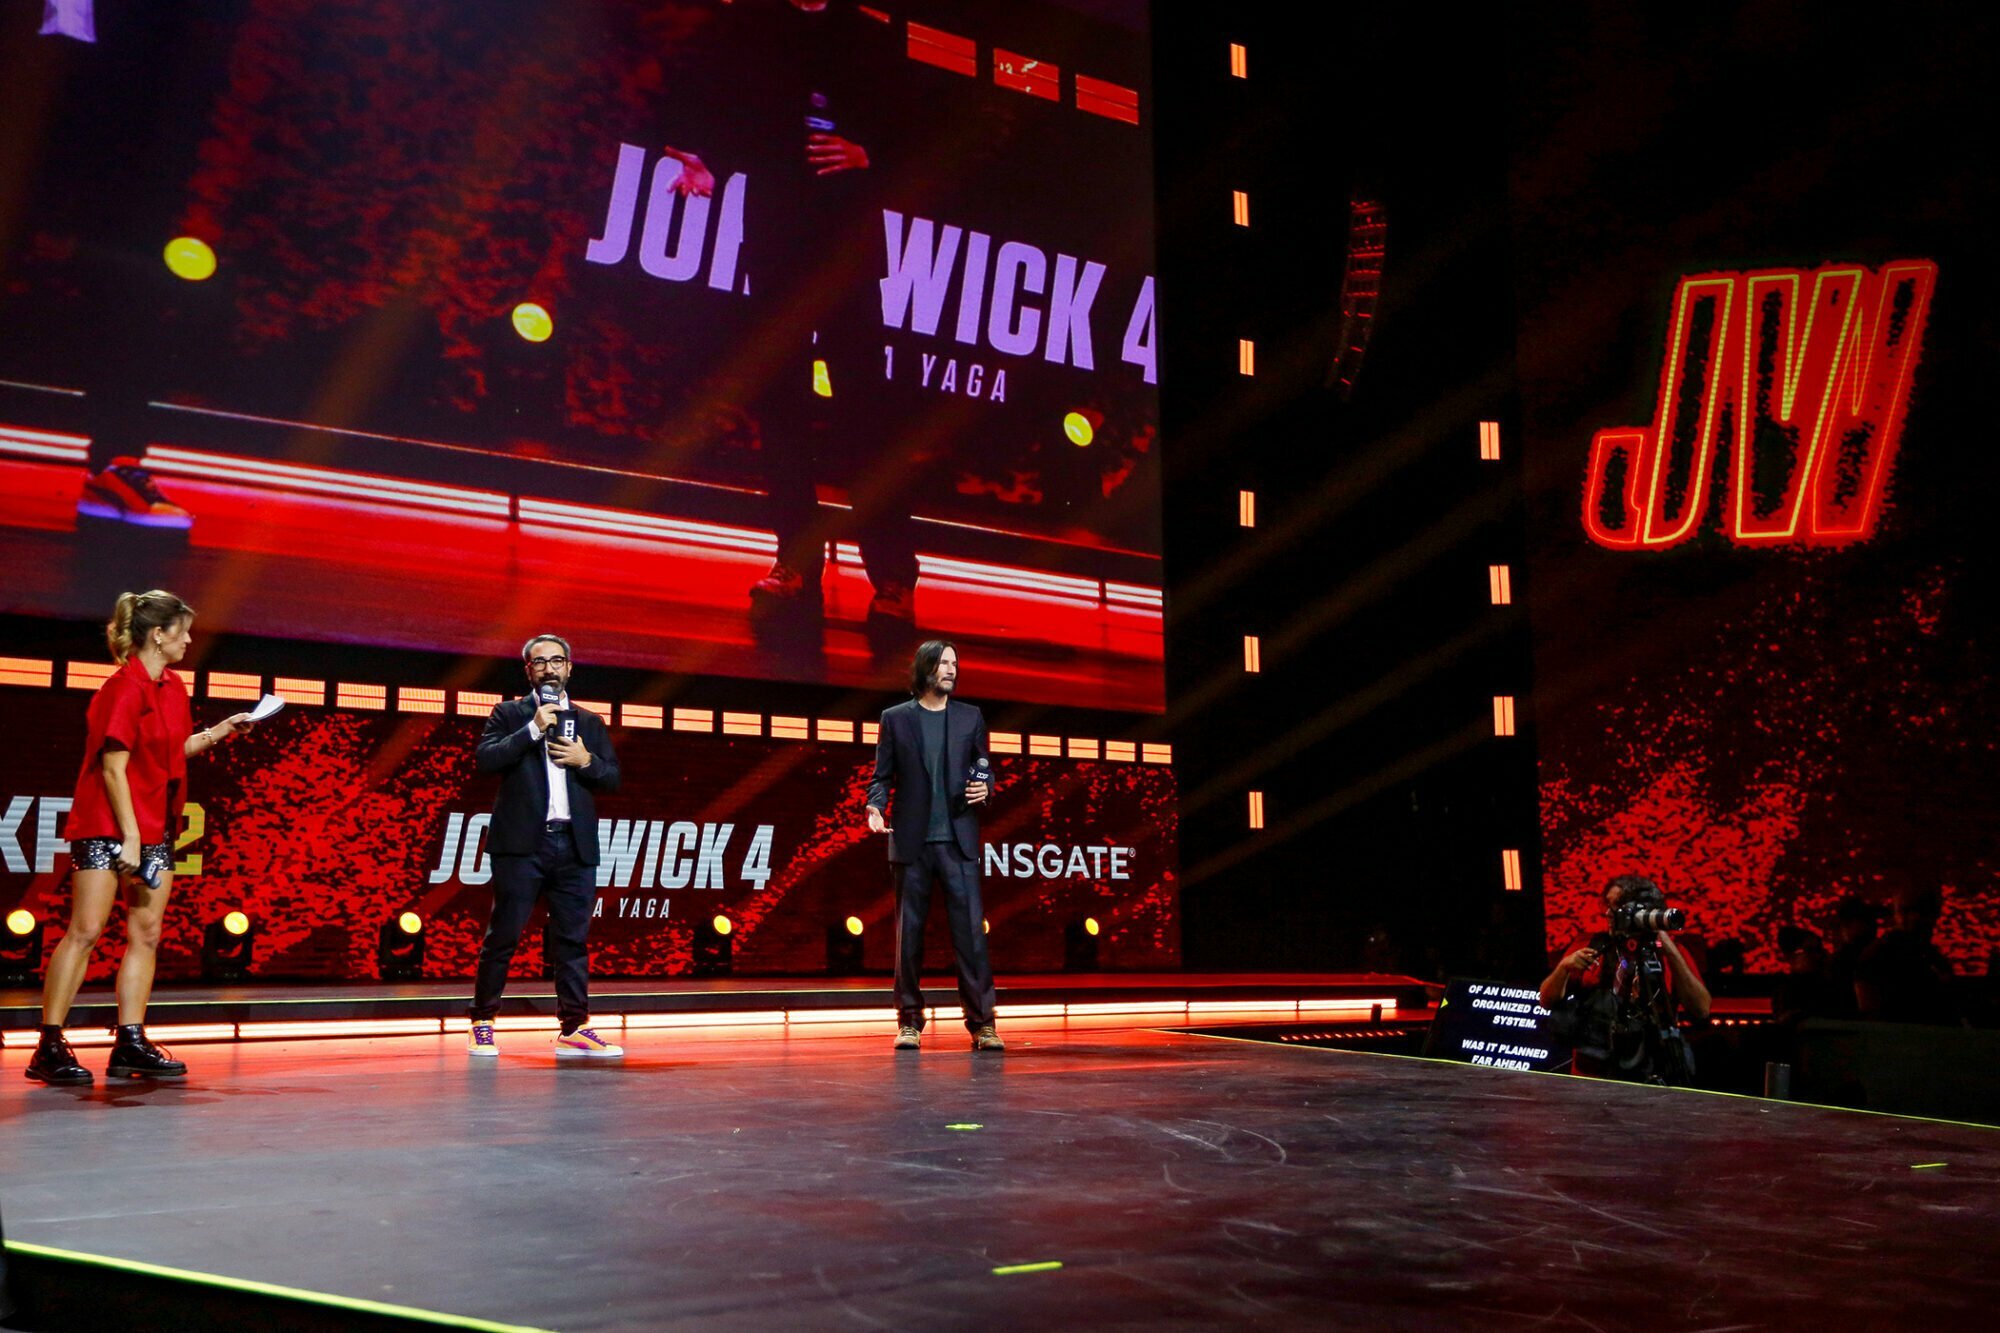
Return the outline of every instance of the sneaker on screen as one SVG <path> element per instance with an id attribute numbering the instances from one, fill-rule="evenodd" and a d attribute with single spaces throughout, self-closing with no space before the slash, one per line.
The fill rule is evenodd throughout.
<path id="1" fill-rule="evenodd" d="M 885 583 L 873 593 L 866 615 L 872 620 L 884 620 L 914 625 L 916 616 L 914 586 L 897 583 Z"/>
<path id="2" fill-rule="evenodd" d="M 185 509 L 166 500 L 150 473 L 132 457 L 121 457 L 84 481 L 77 507 L 79 515 L 130 523 L 138 526 L 171 529 L 191 528 L 192 515 Z"/>
<path id="3" fill-rule="evenodd" d="M 607 1043 L 590 1028 L 581 1027 L 571 1032 L 560 1034 L 556 1040 L 556 1055 L 561 1058 L 619 1058 L 624 1054 L 621 1047 Z"/>

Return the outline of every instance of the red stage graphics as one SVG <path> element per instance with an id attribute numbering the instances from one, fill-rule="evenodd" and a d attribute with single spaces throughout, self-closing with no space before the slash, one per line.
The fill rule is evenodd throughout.
<path id="1" fill-rule="evenodd" d="M 481 719 L 293 709 L 194 765 L 161 961 L 163 978 L 195 976 L 203 927 L 229 910 L 243 909 L 257 925 L 255 975 L 365 979 L 376 976 L 377 931 L 394 914 L 413 908 L 427 920 L 427 976 L 470 976 L 490 902 L 491 859 L 485 837 L 495 780 L 473 774 Z M 733 921 L 733 965 L 739 972 L 814 973 L 824 970 L 827 927 L 852 915 L 862 919 L 867 966 L 880 970 L 892 964 L 892 897 L 883 839 L 867 833 L 862 812 L 874 747 L 621 728 L 613 734 L 623 773 L 621 791 L 600 800 L 600 902 L 591 937 L 594 973 L 656 978 L 688 972 L 695 924 L 721 912 Z M 1088 914 L 1102 922 L 1102 961 L 1115 968 L 1175 967 L 1179 958 L 1172 773 L 1165 767 L 995 755 L 997 791 L 985 827 L 985 905 L 995 966 L 1011 972 L 1060 969 L 1064 927 Z M 55 922 L 67 913 L 67 845 L 61 841 L 87 693 L 8 691 L 32 702 L 43 722 L 0 791 L 0 911 L 20 904 Z M 109 977 L 119 955 L 117 920 L 93 962 L 92 979 Z M 933 962 L 948 967 L 948 937 L 940 917 L 929 938 Z M 539 974 L 539 947 L 527 941 L 515 961 L 518 976 Z M 198 702 L 198 722 L 220 706 Z"/>
<path id="2" fill-rule="evenodd" d="M 1683 277 L 1675 292 L 1652 427 L 1603 429 L 1593 438 L 1583 504 L 1583 526 L 1593 541 L 1612 549 L 1660 549 L 1684 543 L 1697 531 L 1709 501 L 1711 470 L 1726 471 L 1728 494 L 1725 530 L 1738 545 L 1802 544 L 1837 547 L 1865 540 L 1875 531 L 1898 447 L 1938 270 L 1929 260 L 1902 260 L 1871 270 L 1854 264 Z"/>
<path id="3" fill-rule="evenodd" d="M 1541 801 L 1549 946 L 1554 950 L 1603 927 L 1602 890 L 1612 875 L 1630 872 L 1654 876 L 1704 939 L 1738 938 L 1749 946 L 1753 967 L 1783 970 L 1773 943 L 1777 927 L 1800 923 L 1832 939 L 1834 906 L 1848 894 L 1881 903 L 1903 889 L 1939 888 L 1945 901 L 1936 941 L 1962 973 L 1984 972 L 2000 936 L 2000 855 L 1990 814 L 1994 752 L 1989 679 L 1960 674 L 1980 664 L 1945 628 L 1961 611 L 1950 584 L 1961 571 L 1949 563 L 1935 566 L 1912 588 L 1855 588 L 1831 571 L 1791 571 L 1773 596 L 1690 634 L 1687 650 L 1649 662 L 1613 649 L 1618 678 L 1602 681 L 1602 699 L 1555 716 L 1544 710 Z"/>

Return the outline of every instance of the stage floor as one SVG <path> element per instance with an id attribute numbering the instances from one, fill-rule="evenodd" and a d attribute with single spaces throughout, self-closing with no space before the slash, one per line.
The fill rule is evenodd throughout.
<path id="1" fill-rule="evenodd" d="M 499 1062 L 470 1065 L 456 1039 L 431 1038 L 192 1047 L 189 1084 L 57 1092 L 22 1080 L 23 1051 L 0 1054 L 0 1203 L 12 1239 L 551 1329 L 1315 1326 L 1365 1328 L 1867 1328 L 1964 1326 L 2000 1292 L 2000 1132 L 1949 1124 L 1126 1027 L 1012 1028 L 1006 1055 L 972 1057 L 960 1029 L 933 1029 L 922 1054 L 896 1055 L 882 1026 L 795 1038 L 629 1033 L 624 1063 L 556 1065 L 541 1036 L 516 1035 Z"/>

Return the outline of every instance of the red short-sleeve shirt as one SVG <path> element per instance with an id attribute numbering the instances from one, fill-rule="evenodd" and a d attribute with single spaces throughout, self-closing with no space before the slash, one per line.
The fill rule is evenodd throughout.
<path id="1" fill-rule="evenodd" d="M 66 826 L 68 840 L 122 836 L 103 779 L 100 758 L 106 748 L 122 748 L 129 753 L 126 774 L 143 845 L 165 841 L 175 816 L 169 805 L 178 792 L 185 790 L 186 764 L 185 743 L 193 731 L 189 693 L 182 677 L 168 668 L 156 682 L 135 655 L 99 687 L 88 710 L 88 738 Z"/>

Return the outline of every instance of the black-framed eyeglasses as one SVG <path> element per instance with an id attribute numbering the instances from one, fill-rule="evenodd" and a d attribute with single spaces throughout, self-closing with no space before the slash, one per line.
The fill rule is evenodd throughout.
<path id="1" fill-rule="evenodd" d="M 530 659 L 530 665 L 537 668 L 552 667 L 560 667 L 568 664 L 569 660 L 566 656 L 557 655 L 557 656 L 536 657 Z"/>

